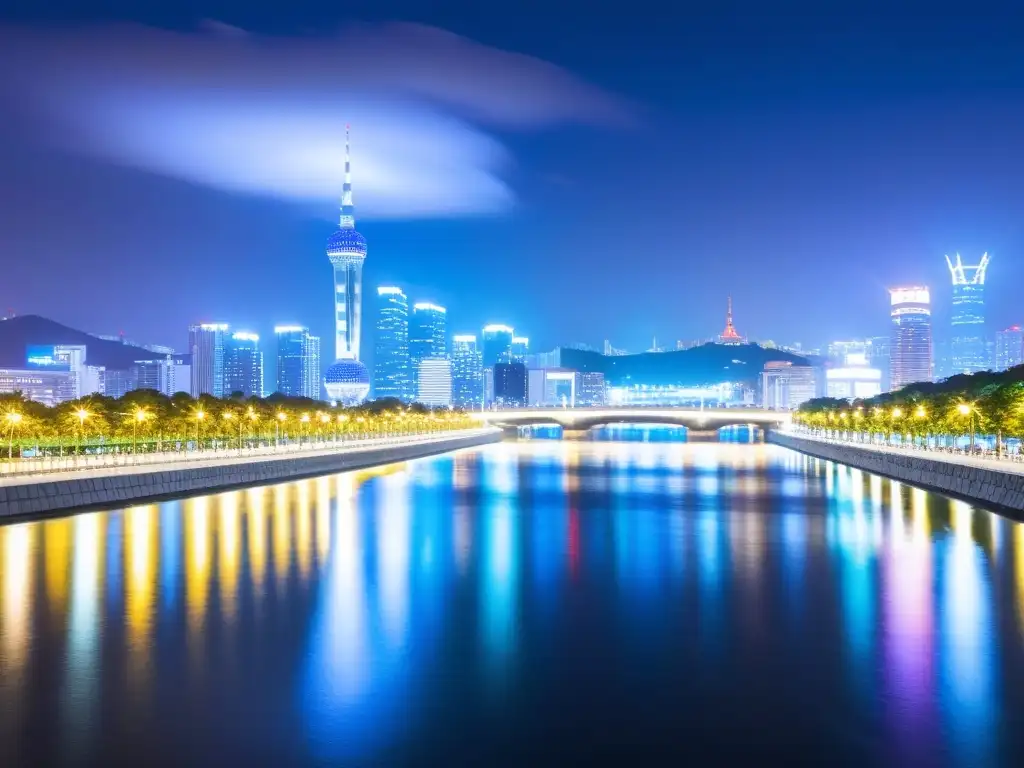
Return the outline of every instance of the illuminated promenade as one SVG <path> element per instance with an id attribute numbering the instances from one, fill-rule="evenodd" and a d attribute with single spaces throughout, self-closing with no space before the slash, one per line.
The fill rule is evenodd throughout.
<path id="1" fill-rule="evenodd" d="M 1024 464 L 1016 460 L 975 457 L 935 450 L 899 448 L 817 437 L 796 432 L 775 431 L 769 433 L 767 441 L 817 457 L 987 505 L 1020 516 L 1024 511 Z"/>
<path id="2" fill-rule="evenodd" d="M 314 443 L 310 449 L 278 450 L 270 448 L 225 452 L 213 457 L 189 458 L 192 454 L 150 454 L 152 461 L 74 469 L 68 471 L 7 476 L 0 481 L 0 518 L 187 495 L 202 491 L 278 481 L 362 468 L 497 442 L 502 435 L 494 427 L 437 432 L 424 435 L 341 441 L 335 444 Z"/>

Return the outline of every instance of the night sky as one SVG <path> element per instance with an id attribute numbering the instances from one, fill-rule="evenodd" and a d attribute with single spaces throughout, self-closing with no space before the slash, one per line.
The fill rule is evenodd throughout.
<path id="1" fill-rule="evenodd" d="M 956 16 L 931 3 L 898 15 L 857 6 L 714 3 L 715 12 L 683 12 L 690 3 L 544 3 L 414 2 L 164 3 L 7 0 L 0 30 L 0 246 L 4 267 L 0 307 L 47 316 L 85 330 L 184 348 L 189 322 L 215 319 L 268 334 L 276 322 L 308 323 L 329 345 L 332 283 L 323 242 L 336 225 L 345 122 L 352 122 L 357 224 L 370 243 L 364 284 L 398 283 L 415 299 L 447 304 L 453 332 L 476 332 L 484 322 L 507 322 L 531 337 L 534 350 L 577 341 L 639 349 L 720 332 L 727 294 L 733 295 L 737 328 L 754 338 L 810 344 L 886 332 L 889 285 L 910 282 L 932 285 L 941 338 L 950 284 L 942 255 L 959 251 L 969 262 L 989 251 L 989 331 L 1024 320 L 1018 292 L 1024 276 L 1024 14 L 961 4 Z"/>

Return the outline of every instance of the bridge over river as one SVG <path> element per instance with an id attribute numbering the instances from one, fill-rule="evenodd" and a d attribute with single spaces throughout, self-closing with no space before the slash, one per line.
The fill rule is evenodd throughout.
<path id="1" fill-rule="evenodd" d="M 792 419 L 789 412 L 744 407 L 726 408 L 644 407 L 577 407 L 573 408 L 532 408 L 495 410 L 473 413 L 472 417 L 484 423 L 502 427 L 557 425 L 568 431 L 584 431 L 595 427 L 617 424 L 656 424 L 679 425 L 695 431 L 711 431 L 734 426 L 754 426 L 764 428 L 786 427 Z"/>

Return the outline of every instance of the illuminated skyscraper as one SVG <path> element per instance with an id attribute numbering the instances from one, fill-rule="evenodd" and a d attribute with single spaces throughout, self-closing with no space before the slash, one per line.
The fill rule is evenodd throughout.
<path id="1" fill-rule="evenodd" d="M 1012 367 L 1024 364 L 1024 332 L 1018 324 L 996 333 L 996 348 L 995 352 L 996 362 L 996 370 L 1006 370 Z"/>
<path id="2" fill-rule="evenodd" d="M 412 400 L 412 374 L 410 366 L 408 301 L 401 289 L 393 286 L 382 286 L 377 289 L 376 331 L 373 386 L 375 398 L 393 397 L 406 401 Z"/>
<path id="3" fill-rule="evenodd" d="M 367 251 L 365 238 L 355 230 L 354 210 L 352 192 L 349 133 L 346 127 L 345 160 L 345 172 L 339 229 L 328 240 L 326 250 L 334 271 L 335 362 L 325 372 L 324 383 L 328 398 L 332 401 L 345 405 L 355 405 L 365 400 L 370 388 L 369 372 L 359 359 L 361 332 L 361 304 L 362 270 Z"/>
<path id="4" fill-rule="evenodd" d="M 495 364 L 511 362 L 514 332 L 511 327 L 499 324 L 491 324 L 484 327 L 482 333 L 482 345 L 483 367 L 492 369 Z"/>
<path id="5" fill-rule="evenodd" d="M 446 358 L 431 357 L 422 359 L 419 363 L 417 381 L 418 379 L 417 402 L 430 407 L 450 407 L 452 400 L 452 382 L 451 361 Z"/>
<path id="6" fill-rule="evenodd" d="M 419 302 L 414 304 L 409 323 L 409 353 L 410 365 L 417 383 L 416 390 L 418 395 L 418 376 L 421 362 L 427 359 L 439 359 L 447 357 L 447 317 L 445 308 L 428 302 Z"/>
<path id="7" fill-rule="evenodd" d="M 521 337 L 513 336 L 510 351 L 512 361 L 525 363 L 529 352 L 529 341 L 528 337 Z"/>
<path id="8" fill-rule="evenodd" d="M 226 343 L 224 353 L 224 393 L 226 397 L 240 391 L 244 397 L 263 397 L 263 354 L 259 347 L 259 336 L 253 333 L 237 332 L 232 334 Z"/>
<path id="9" fill-rule="evenodd" d="M 932 332 L 929 288 L 922 286 L 914 286 L 890 289 L 891 312 L 890 363 L 890 388 L 894 391 L 912 383 L 932 381 Z"/>
<path id="10" fill-rule="evenodd" d="M 466 409 L 480 409 L 482 405 L 483 389 L 483 374 L 482 357 L 475 335 L 455 335 L 452 339 L 452 401 L 454 406 Z"/>
<path id="11" fill-rule="evenodd" d="M 228 329 L 228 324 L 211 324 L 206 323 L 189 326 L 189 348 L 192 360 L 191 371 L 191 396 L 196 397 L 202 394 L 208 394 L 217 397 L 224 397 L 224 355 L 225 339 Z"/>
<path id="12" fill-rule="evenodd" d="M 277 351 L 277 385 L 275 391 L 287 396 L 320 399 L 321 391 L 320 358 L 320 338 L 309 334 L 308 328 L 300 326 L 283 325 L 275 327 Z"/>
<path id="13" fill-rule="evenodd" d="M 986 370 L 990 367 L 985 343 L 984 292 L 985 278 L 989 257 L 986 252 L 976 266 L 965 266 L 957 253 L 955 264 L 947 254 L 946 259 L 951 275 L 953 288 L 951 321 L 952 329 L 950 349 L 951 374 L 970 373 Z"/>

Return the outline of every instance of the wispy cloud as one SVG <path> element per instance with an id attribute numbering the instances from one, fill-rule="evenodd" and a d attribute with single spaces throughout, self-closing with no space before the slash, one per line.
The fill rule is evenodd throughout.
<path id="1" fill-rule="evenodd" d="M 324 203 L 338 198 L 342 169 L 342 139 L 345 123 L 352 123 L 357 205 L 361 214 L 382 217 L 427 217 L 496 212 L 511 206 L 514 197 L 501 176 L 509 155 L 492 133 L 499 130 L 537 130 L 564 124 L 619 126 L 629 123 L 630 111 L 621 101 L 548 62 L 488 47 L 438 29 L 408 24 L 350 27 L 329 38 L 266 38 L 217 22 L 205 22 L 197 33 L 186 34 L 128 25 L 49 31 L 14 28 L 0 29 L 0 94 L 19 114 L 20 140 L 45 141 L 66 150 L 225 190 Z"/>

